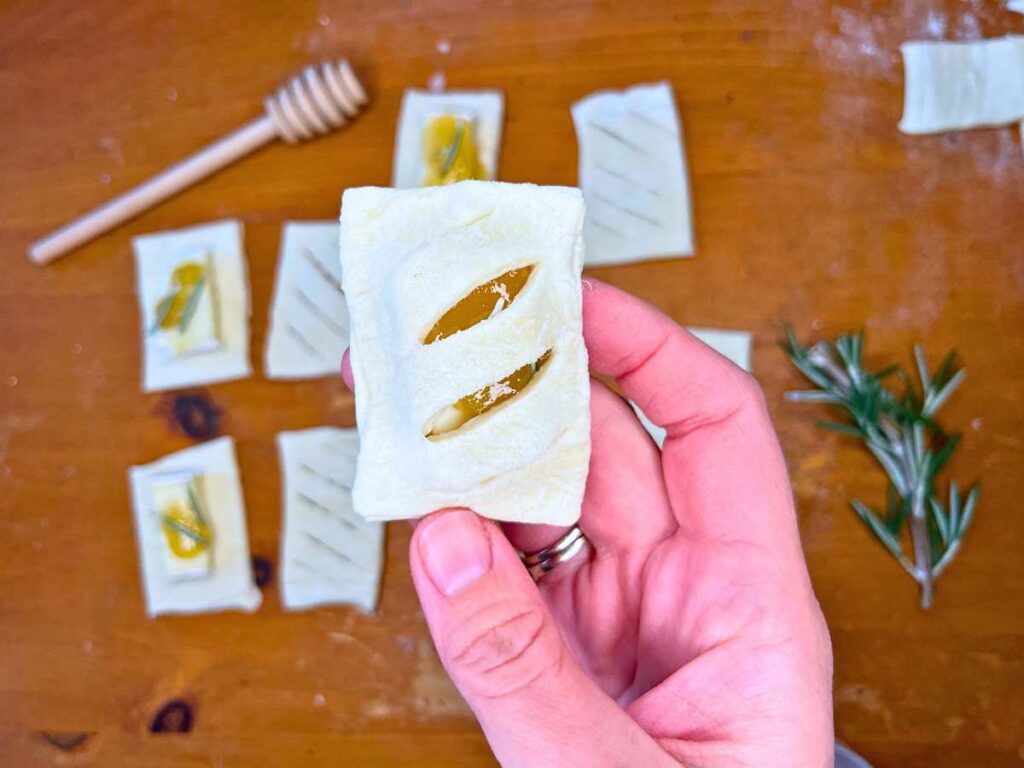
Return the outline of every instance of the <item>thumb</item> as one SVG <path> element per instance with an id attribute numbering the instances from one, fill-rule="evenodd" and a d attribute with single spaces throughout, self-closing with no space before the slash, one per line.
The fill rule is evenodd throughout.
<path id="1" fill-rule="evenodd" d="M 567 650 L 537 588 L 499 528 L 465 509 L 442 510 L 418 523 L 413 536 L 410 554 L 412 575 L 442 663 L 476 715 L 498 760 L 505 766 L 585 765 L 590 766 L 674 764 L 649 736 L 584 674 Z"/>

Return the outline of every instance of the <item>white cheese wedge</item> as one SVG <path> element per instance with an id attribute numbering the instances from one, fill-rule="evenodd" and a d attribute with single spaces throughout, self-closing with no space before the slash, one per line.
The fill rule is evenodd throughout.
<path id="1" fill-rule="evenodd" d="M 570 524 L 578 518 L 589 461 L 589 379 L 582 330 L 581 282 L 583 202 L 578 189 L 467 181 L 445 186 L 405 190 L 366 188 L 346 190 L 342 202 L 340 251 L 352 325 L 351 355 L 361 448 L 353 491 L 355 512 L 370 520 L 418 517 L 447 506 L 466 506 L 485 516 L 501 520 Z M 511 271 L 532 267 L 522 289 L 503 310 L 449 336 L 428 342 L 427 337 L 444 315 L 474 290 Z M 542 366 L 517 393 L 451 431 L 436 436 L 439 413 L 468 396 L 501 388 L 498 382 L 543 360 Z"/>
<path id="2" fill-rule="evenodd" d="M 190 470 L 178 470 L 153 475 L 150 480 L 151 497 L 152 501 L 151 511 L 163 533 L 165 542 L 163 562 L 167 576 L 171 578 L 194 578 L 209 575 L 212 565 L 212 548 L 205 548 L 190 535 L 178 535 L 175 526 L 190 522 L 198 517 L 198 521 L 208 520 L 205 511 L 205 499 L 201 474 Z M 177 554 L 167 540 L 169 535 L 177 537 L 181 547 L 194 553 L 184 557 Z M 187 517 L 184 522 L 170 516 L 174 511 L 187 510 Z M 207 526 L 211 534 L 205 538 L 212 544 L 214 534 L 211 527 Z M 172 531 L 166 530 L 169 524 Z"/>
<path id="3" fill-rule="evenodd" d="M 384 524 L 365 520 L 354 513 L 351 493 L 359 447 L 358 432 L 354 429 L 323 427 L 278 434 L 277 438 L 283 478 L 283 533 L 281 549 L 281 572 L 282 600 L 285 607 L 294 610 L 321 605 L 351 604 L 368 613 L 376 611 L 383 560 Z"/>
<path id="4" fill-rule="evenodd" d="M 499 91 L 453 91 L 437 93 L 409 88 L 404 94 L 397 129 L 393 165 L 392 186 L 396 188 L 410 188 L 422 186 L 427 170 L 424 160 L 424 133 L 431 119 L 445 115 L 463 118 L 469 122 L 478 150 L 480 161 L 487 173 L 488 180 L 496 178 L 501 144 L 503 117 L 503 94 Z"/>
<path id="5" fill-rule="evenodd" d="M 705 344 L 714 349 L 742 369 L 749 372 L 751 368 L 751 355 L 752 333 L 745 331 L 738 331 L 688 327 L 688 331 Z M 660 449 L 663 445 L 667 432 L 663 427 L 656 425 L 647 417 L 636 403 L 629 401 L 632 407 L 641 423 L 657 444 Z"/>
<path id="6" fill-rule="evenodd" d="M 140 236 L 133 239 L 143 347 L 143 391 L 152 392 L 242 378 L 250 375 L 248 322 L 250 311 L 245 257 L 243 252 L 241 223 L 234 221 L 225 221 L 174 231 Z M 201 255 L 206 258 L 207 272 L 213 279 L 201 290 L 188 327 L 180 332 L 154 329 L 156 309 L 172 287 L 174 269 Z"/>
<path id="7" fill-rule="evenodd" d="M 903 55 L 905 78 L 903 115 L 899 125 L 900 131 L 909 134 L 923 134 L 987 126 L 999 126 L 1019 122 L 1024 116 L 1024 35 L 1011 36 L 968 42 L 917 41 L 904 43 L 900 48 Z"/>
<path id="8" fill-rule="evenodd" d="M 230 610 L 254 611 L 261 604 L 262 594 L 254 584 L 248 545 L 244 505 L 232 438 L 223 437 L 166 456 L 150 464 L 130 468 L 129 477 L 136 533 L 140 556 L 143 587 L 147 615 L 203 613 Z M 166 557 L 167 543 L 154 502 L 154 493 L 172 493 L 167 488 L 169 474 L 202 475 L 202 504 L 214 534 L 209 573 L 196 578 L 183 578 L 169 569 Z"/>
<path id="9" fill-rule="evenodd" d="M 621 92 L 603 91 L 592 94 L 572 106 L 572 113 L 579 149 L 579 183 L 584 195 L 587 211 L 584 233 L 587 267 L 692 255 L 694 250 L 690 193 L 682 130 L 670 85 L 666 81 L 651 85 L 638 85 Z"/>
<path id="10" fill-rule="evenodd" d="M 349 333 L 349 317 L 341 282 L 341 272 L 338 254 L 338 224 L 334 222 L 286 222 L 283 231 L 265 355 L 265 372 L 268 378 L 295 379 L 338 375 L 341 358 L 348 345 Z"/>

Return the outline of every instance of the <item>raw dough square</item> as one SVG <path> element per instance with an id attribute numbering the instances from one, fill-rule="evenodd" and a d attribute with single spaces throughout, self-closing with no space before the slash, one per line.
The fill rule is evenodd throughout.
<path id="1" fill-rule="evenodd" d="M 670 84 L 663 82 L 651 85 L 638 85 L 621 92 L 599 91 L 572 105 L 572 112 L 579 148 L 579 184 L 585 197 L 587 213 L 584 229 L 587 266 L 593 266 L 692 255 L 694 251 L 690 194 L 682 131 Z"/>
<path id="2" fill-rule="evenodd" d="M 201 613 L 228 610 L 255 611 L 262 602 L 262 594 L 253 581 L 247 536 L 244 504 L 233 440 L 227 436 L 168 455 L 150 464 L 130 468 L 129 475 L 137 540 L 140 554 L 143 585 L 148 615 Z M 203 508 L 210 520 L 213 533 L 212 563 L 211 572 L 205 576 L 184 578 L 171 576 L 166 560 L 166 541 L 152 496 L 153 487 L 171 474 L 180 471 L 200 473 L 202 478 Z"/>
<path id="3" fill-rule="evenodd" d="M 223 221 L 180 230 L 140 236 L 133 239 L 140 313 L 144 363 L 143 391 L 152 392 L 243 378 L 250 376 L 248 319 L 250 312 L 246 263 L 243 248 L 243 230 L 239 221 Z M 172 272 L 185 255 L 203 252 L 208 254 L 212 272 L 211 285 L 220 344 L 217 349 L 176 357 L 168 357 L 158 335 L 149 333 L 154 321 L 156 306 L 169 290 Z"/>
<path id="4" fill-rule="evenodd" d="M 688 331 L 705 344 L 711 347 L 745 371 L 751 371 L 751 348 L 752 336 L 751 332 L 688 327 Z M 641 423 L 661 449 L 667 433 L 665 429 L 653 423 L 643 412 L 636 403 L 629 401 Z"/>
<path id="5" fill-rule="evenodd" d="M 425 173 L 422 142 L 424 129 L 431 118 L 446 114 L 461 116 L 472 122 L 480 159 L 490 180 L 496 178 L 501 142 L 503 118 L 503 94 L 499 91 L 453 91 L 436 93 L 408 88 L 404 94 L 397 129 L 393 165 L 392 186 L 396 188 L 412 188 L 422 186 Z"/>
<path id="6" fill-rule="evenodd" d="M 359 439 L 356 429 L 323 427 L 278 434 L 277 439 L 281 462 L 284 496 L 281 562 L 282 600 L 287 609 L 299 609 L 319 605 L 352 604 L 369 613 L 374 612 L 377 604 L 383 559 L 384 523 L 365 521 L 353 512 L 351 488 L 355 476 Z"/>
<path id="7" fill-rule="evenodd" d="M 353 493 L 356 512 L 370 520 L 420 517 L 444 506 L 466 506 L 497 520 L 569 524 L 578 519 L 589 460 L 589 380 L 581 327 L 582 200 L 578 189 L 463 181 L 454 185 L 407 190 L 373 188 L 349 189 L 344 194 L 341 219 L 341 256 L 352 323 L 352 360 L 361 448 Z M 503 310 L 457 334 L 427 344 L 423 341 L 438 319 L 468 294 L 508 271 L 530 265 L 534 268 L 521 292 Z M 436 414 L 469 395 L 494 388 L 510 374 L 539 361 L 550 350 L 550 356 L 523 390 L 449 434 L 431 438 L 424 435 Z"/>
<path id="8" fill-rule="evenodd" d="M 268 378 L 296 379 L 338 375 L 342 354 L 348 345 L 349 329 L 348 311 L 341 283 L 341 272 L 338 254 L 338 224 L 334 222 L 288 222 L 284 225 L 265 356 L 265 373 Z"/>
<path id="9" fill-rule="evenodd" d="M 1017 122 L 1024 118 L 1024 36 L 1018 35 L 970 42 L 917 41 L 901 44 L 905 70 L 904 109 L 899 129 L 906 134 L 923 134 L 986 126 L 998 126 Z"/>

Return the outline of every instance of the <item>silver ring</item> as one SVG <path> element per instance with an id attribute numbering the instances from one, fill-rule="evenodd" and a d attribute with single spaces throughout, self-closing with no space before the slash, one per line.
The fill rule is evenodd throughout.
<path id="1" fill-rule="evenodd" d="M 518 552 L 520 558 L 535 582 L 539 582 L 542 577 L 558 565 L 571 559 L 584 550 L 588 543 L 587 539 L 580 528 L 574 525 L 566 534 L 553 544 L 541 550 L 532 553 Z"/>

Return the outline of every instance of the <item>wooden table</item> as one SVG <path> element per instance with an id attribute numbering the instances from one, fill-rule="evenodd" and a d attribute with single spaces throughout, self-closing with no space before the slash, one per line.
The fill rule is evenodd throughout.
<path id="1" fill-rule="evenodd" d="M 595 3 L 349 2 L 20 2 L 0 13 L 0 245 L 0 535 L 0 763 L 7 765 L 376 765 L 471 766 L 492 764 L 486 744 L 435 657 L 412 589 L 405 557 L 409 529 L 391 525 L 381 612 L 372 619 L 341 608 L 285 615 L 273 581 L 258 614 L 144 619 L 125 469 L 190 444 L 171 417 L 170 398 L 140 394 L 139 343 L 129 236 L 226 217 L 243 219 L 252 281 L 254 357 L 263 349 L 281 222 L 335 217 L 343 187 L 387 183 L 401 91 L 442 73 L 451 87 L 500 87 L 508 96 L 502 179 L 572 185 L 577 175 L 569 104 L 595 89 L 669 78 L 682 108 L 694 196 L 698 258 L 599 270 L 599 276 L 642 296 L 688 324 L 754 330 L 754 369 L 765 388 L 791 468 L 807 558 L 835 642 L 836 733 L 879 766 L 1009 766 L 1024 763 L 1024 475 L 1021 464 L 1024 423 L 1024 160 L 1016 128 L 910 139 L 897 133 L 902 87 L 897 44 L 906 38 L 1023 32 L 1024 19 L 988 3 L 771 2 Z M 847 498 L 879 499 L 882 479 L 858 445 L 814 428 L 815 410 L 782 402 L 783 390 L 802 384 L 775 344 L 788 321 L 806 338 L 867 326 L 872 361 L 907 360 L 911 342 L 922 338 L 933 357 L 958 346 L 971 375 L 945 415 L 967 435 L 950 472 L 963 481 L 985 478 L 981 506 L 963 554 L 940 581 L 935 610 L 922 614 L 914 585 L 853 517 Z M 284 77 L 313 59 L 349 56 L 373 92 L 372 108 L 344 133 L 295 148 L 273 146 L 51 267 L 32 267 L 23 254 L 34 238 L 258 113 L 260 100 Z M 281 496 L 274 436 L 280 430 L 353 422 L 352 397 L 336 379 L 284 385 L 257 377 L 207 391 L 238 444 L 253 552 L 277 560 Z M 196 723 L 189 735 L 150 736 L 147 724 L 164 702 L 179 696 L 193 703 Z M 75 749 L 46 741 L 42 731 L 87 734 Z"/>

